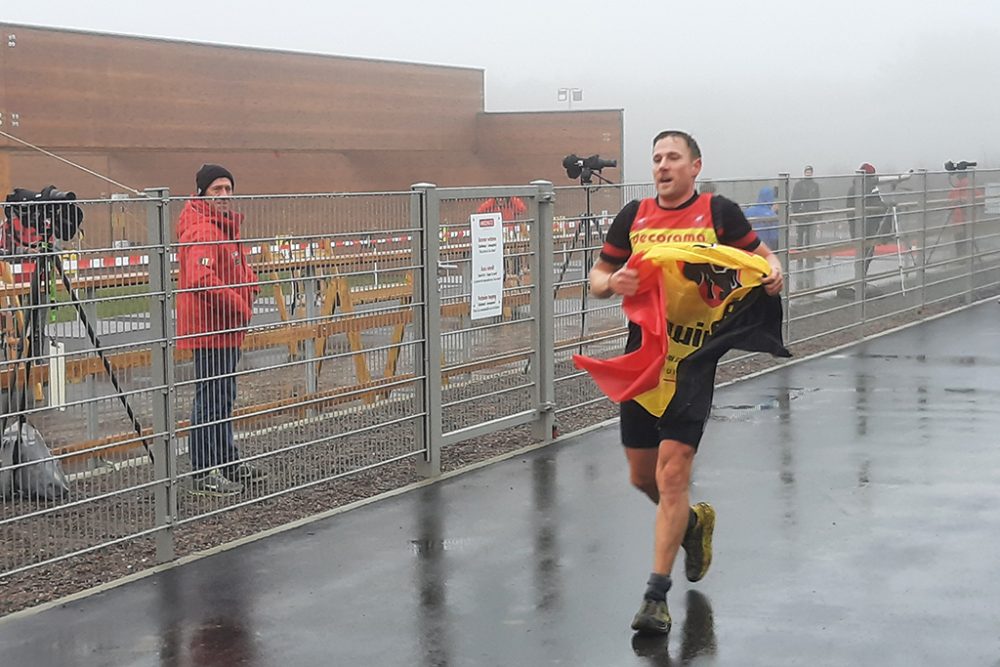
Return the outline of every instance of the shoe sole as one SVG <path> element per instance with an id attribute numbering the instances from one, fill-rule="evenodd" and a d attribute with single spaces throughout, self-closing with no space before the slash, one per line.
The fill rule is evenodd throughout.
<path id="1" fill-rule="evenodd" d="M 664 635 L 669 634 L 672 624 L 668 623 L 664 625 L 652 619 L 645 618 L 643 619 L 634 619 L 631 625 L 632 630 L 640 634 L 653 634 Z"/>
<path id="2" fill-rule="evenodd" d="M 699 503 L 699 505 L 705 509 L 704 515 L 699 515 L 699 520 L 703 521 L 702 526 L 702 557 L 703 564 L 700 572 L 693 578 L 686 573 L 688 581 L 694 583 L 700 581 L 707 574 L 712 562 L 712 540 L 716 516 L 715 510 L 708 503 Z"/>

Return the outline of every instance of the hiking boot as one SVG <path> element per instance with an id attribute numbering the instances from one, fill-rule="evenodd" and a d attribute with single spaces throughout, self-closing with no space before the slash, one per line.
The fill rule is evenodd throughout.
<path id="1" fill-rule="evenodd" d="M 703 578 L 711 565 L 712 557 L 712 538 L 716 515 L 714 508 L 709 503 L 701 502 L 691 507 L 696 516 L 696 524 L 687 531 L 682 542 L 685 552 L 685 571 L 687 578 L 690 582 L 697 582 Z"/>
<path id="2" fill-rule="evenodd" d="M 205 473 L 191 477 L 191 493 L 197 495 L 220 497 L 225 497 L 238 495 L 243 492 L 244 488 L 242 484 L 232 481 L 224 476 L 219 469 L 213 469 Z"/>
<path id="3" fill-rule="evenodd" d="M 647 634 L 668 634 L 672 623 L 666 601 L 649 600 L 644 598 L 639 610 L 634 617 L 630 628 L 637 632 Z"/>
<path id="4" fill-rule="evenodd" d="M 235 482 L 246 484 L 251 484 L 260 482 L 264 480 L 268 477 L 268 473 L 264 470 L 248 462 L 241 462 L 228 470 L 226 475 L 229 479 Z"/>

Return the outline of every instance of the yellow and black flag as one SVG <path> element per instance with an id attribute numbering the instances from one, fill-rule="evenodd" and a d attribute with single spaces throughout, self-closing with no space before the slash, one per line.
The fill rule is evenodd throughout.
<path id="1" fill-rule="evenodd" d="M 627 266 L 639 270 L 640 286 L 637 295 L 623 299 L 623 307 L 629 320 L 641 329 L 641 344 L 638 349 L 613 359 L 603 360 L 574 355 L 576 367 L 587 371 L 606 395 L 616 402 L 635 400 L 653 415 L 705 419 L 710 409 L 717 362 L 730 349 L 764 352 L 783 357 L 791 356 L 782 341 L 781 326 L 782 315 L 780 297 L 767 295 L 760 281 L 771 269 L 764 258 L 727 246 L 692 243 L 678 243 L 653 247 L 630 258 Z"/>

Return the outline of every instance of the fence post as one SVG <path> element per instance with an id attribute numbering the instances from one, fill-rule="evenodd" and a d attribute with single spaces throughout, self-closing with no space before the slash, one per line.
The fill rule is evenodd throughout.
<path id="1" fill-rule="evenodd" d="M 867 322 L 867 233 L 867 201 L 868 187 L 867 172 L 860 170 L 855 173 L 860 176 L 860 186 L 856 194 L 855 205 L 856 209 L 860 200 L 860 230 L 855 267 L 855 276 L 858 284 L 856 290 L 856 301 L 859 302 L 861 323 L 859 335 L 859 339 L 865 339 L 865 326 Z"/>
<path id="2" fill-rule="evenodd" d="M 963 202 L 969 212 L 968 216 L 963 216 L 963 223 L 968 227 L 965 235 L 968 240 L 967 246 L 969 254 L 969 286 L 964 300 L 965 304 L 971 304 L 974 300 L 974 293 L 976 285 L 975 276 L 975 264 L 977 251 L 976 236 L 976 225 L 977 221 L 976 208 L 976 172 L 974 168 L 969 170 L 969 203 Z"/>
<path id="3" fill-rule="evenodd" d="M 920 267 L 919 271 L 920 283 L 920 306 L 922 311 L 926 304 L 926 267 L 928 254 L 927 249 L 928 198 L 928 173 L 926 169 L 919 169 L 922 182 L 921 205 L 922 213 L 921 217 L 920 254 Z"/>
<path id="4" fill-rule="evenodd" d="M 786 344 L 791 343 L 791 311 L 791 301 L 790 297 L 794 272 L 791 263 L 791 241 L 792 237 L 791 226 L 791 191 L 790 172 L 781 172 L 778 176 L 782 179 L 784 190 L 783 213 L 783 223 L 781 233 L 781 248 L 778 253 L 779 261 L 782 265 L 786 274 L 785 287 L 786 298 L 783 313 L 783 336 Z"/>
<path id="5" fill-rule="evenodd" d="M 427 477 L 438 476 L 441 470 L 442 416 L 442 382 L 441 301 L 438 274 L 440 238 L 440 204 L 435 184 L 418 183 L 411 186 L 411 228 L 415 230 L 413 238 L 414 289 L 419 298 L 420 310 L 414 317 L 414 371 L 418 378 L 416 386 L 416 405 L 422 412 L 421 426 L 417 434 L 419 448 L 424 450 L 424 457 L 417 465 L 418 474 Z"/>
<path id="6" fill-rule="evenodd" d="M 149 273 L 151 301 L 150 307 L 152 442 L 154 461 L 154 474 L 158 483 L 154 487 L 154 516 L 157 529 L 155 541 L 156 561 L 160 563 L 175 559 L 174 526 L 177 514 L 176 423 L 174 407 L 174 322 L 172 271 L 170 248 L 172 234 L 169 203 L 169 190 L 165 188 L 152 188 L 144 191 L 149 199 L 147 208 Z"/>
<path id="7" fill-rule="evenodd" d="M 305 300 L 304 306 L 306 321 L 310 327 L 317 323 L 317 311 L 316 300 L 317 296 L 316 283 L 316 271 L 313 264 L 310 260 L 303 269 L 302 290 Z M 318 367 L 321 362 L 317 362 L 315 345 L 308 340 L 304 346 L 305 371 L 306 395 L 316 395 L 319 390 Z M 307 259 L 311 257 L 312 253 L 307 252 L 303 254 Z M 309 414 L 315 414 L 311 410 Z M 358 378 L 359 383 L 363 380 Z"/>
<path id="8" fill-rule="evenodd" d="M 533 328 L 533 346 L 536 356 L 537 403 L 538 417 L 534 425 L 534 439 L 547 442 L 555 436 L 555 392 L 554 388 L 555 302 L 553 263 L 554 256 L 553 225 L 555 194 L 553 185 L 550 181 L 539 180 L 530 183 L 538 188 L 535 200 L 536 211 L 534 231 L 531 235 L 535 297 L 532 301 L 532 314 L 535 324 Z"/>

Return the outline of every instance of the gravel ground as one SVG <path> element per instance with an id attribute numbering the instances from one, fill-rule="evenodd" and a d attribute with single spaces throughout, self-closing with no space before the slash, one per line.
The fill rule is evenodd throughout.
<path id="1" fill-rule="evenodd" d="M 410 422 L 391 422 L 413 412 L 413 406 L 403 399 L 400 405 L 376 406 L 384 425 L 353 437 L 331 457 L 328 442 L 331 427 L 342 433 L 371 423 L 371 411 L 358 412 L 358 420 L 339 419 L 333 428 L 323 422 L 290 428 L 281 435 L 283 445 L 293 448 L 267 459 L 272 479 L 253 491 L 254 503 L 205 517 L 204 513 L 228 506 L 178 493 L 180 525 L 175 530 L 177 556 L 188 555 L 421 480 L 413 456 L 409 456 L 414 434 Z M 141 538 L 0 579 L 0 615 L 40 604 L 149 568 L 155 564 L 152 538 Z M 138 531 L 149 527 L 153 492 L 146 490 L 126 492 L 60 512 L 61 529 L 53 527 L 52 517 L 44 517 L 46 541 L 31 540 L 32 562 L 67 551 L 74 538 L 73 527 L 83 522 L 95 526 L 76 548 L 121 534 L 123 525 Z M 457 470 L 534 443 L 530 427 L 522 426 L 448 446 L 442 453 L 442 471 Z M 961 306 L 961 296 L 902 313 L 878 317 L 888 307 L 871 304 L 867 315 L 875 321 L 864 327 L 866 336 Z M 466 410 L 444 420 L 451 429 L 492 418 L 484 406 L 512 407 L 528 399 L 525 390 L 515 388 L 526 381 L 524 374 L 511 373 L 502 380 L 514 390 L 501 401 L 478 401 L 473 420 Z M 569 433 L 617 416 L 617 406 L 605 401 L 558 413 L 556 421 L 558 433 Z M 721 383 L 786 362 L 759 355 L 723 361 L 716 379 Z M 861 333 L 855 329 L 819 337 L 790 347 L 797 358 L 857 341 Z M 556 384 L 558 406 L 573 405 L 598 395 L 587 378 L 573 378 Z M 32 531 L 31 520 L 0 530 L 0 558 L 25 549 Z M 87 498 L 122 487 L 122 476 L 88 479 Z M 838 320 L 854 316 L 840 311 L 823 315 L 822 330 L 838 329 Z M 147 465 L 128 471 L 128 484 L 139 484 L 152 478 Z M 270 491 L 288 488 L 294 484 L 312 485 L 279 497 L 259 499 Z M 448 390 L 455 398 L 476 390 L 474 381 Z M 370 470 L 355 472 L 365 465 L 390 458 L 400 459 Z M 557 378 L 573 373 L 568 361 L 557 363 Z M 996 296 L 996 287 L 975 297 Z M 491 391 L 501 386 L 494 377 L 489 384 Z M 327 481 L 319 481 L 332 475 L 343 475 Z"/>

